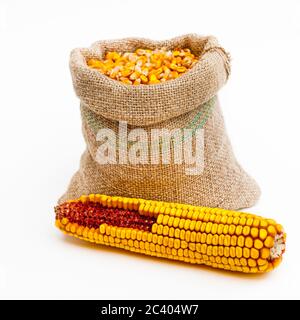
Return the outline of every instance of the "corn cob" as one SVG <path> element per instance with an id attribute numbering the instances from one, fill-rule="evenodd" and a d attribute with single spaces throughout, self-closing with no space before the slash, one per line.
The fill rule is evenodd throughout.
<path id="1" fill-rule="evenodd" d="M 114 197 L 97 194 L 92 194 L 88 196 L 84 195 L 78 199 L 69 201 L 56 206 L 56 226 L 64 232 L 75 237 L 88 241 L 120 248 L 148 255 L 182 261 L 194 264 L 204 264 L 216 268 L 247 273 L 261 273 L 270 271 L 280 264 L 285 248 L 286 235 L 281 225 L 270 219 L 266 219 L 256 215 L 242 212 L 180 204 L 121 197 Z"/>

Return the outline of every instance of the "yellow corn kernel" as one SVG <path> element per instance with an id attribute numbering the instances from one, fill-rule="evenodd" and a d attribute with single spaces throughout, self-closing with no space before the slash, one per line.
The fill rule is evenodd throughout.
<path id="1" fill-rule="evenodd" d="M 223 235 L 219 235 L 219 245 L 223 246 L 224 244 L 224 240 L 225 236 L 222 234 Z"/>
<path id="2" fill-rule="evenodd" d="M 231 241 L 231 237 L 228 235 L 227 234 L 224 238 L 224 246 L 230 246 Z"/>
<path id="3" fill-rule="evenodd" d="M 228 263 L 228 259 L 226 257 L 222 257 L 221 260 L 223 265 L 227 265 Z"/>
<path id="4" fill-rule="evenodd" d="M 170 227 L 169 230 L 168 236 L 173 238 L 175 233 L 175 229 L 172 227 Z"/>
<path id="5" fill-rule="evenodd" d="M 185 233 L 185 240 L 189 242 L 190 240 L 191 233 L 188 229 Z"/>
<path id="6" fill-rule="evenodd" d="M 259 266 L 259 270 L 262 272 L 266 271 L 268 268 L 268 263 L 264 263 L 266 264 Z"/>
<path id="7" fill-rule="evenodd" d="M 86 226 L 83 230 L 82 235 L 84 238 L 88 238 L 88 234 L 89 230 Z"/>
<path id="8" fill-rule="evenodd" d="M 101 224 L 99 228 L 99 230 L 101 234 L 105 234 L 106 230 L 106 224 Z"/>
<path id="9" fill-rule="evenodd" d="M 275 236 L 277 233 L 276 229 L 273 225 L 269 225 L 267 229 L 269 235 L 275 237 Z"/>
<path id="10" fill-rule="evenodd" d="M 175 235 L 174 233 L 175 238 L 180 238 L 180 234 L 181 230 L 178 228 L 175 229 Z"/>
<path id="11" fill-rule="evenodd" d="M 218 248 L 218 253 L 220 257 L 221 255 L 221 258 L 224 254 L 224 248 L 225 247 L 221 246 L 219 247 Z"/>
<path id="12" fill-rule="evenodd" d="M 247 237 L 245 240 L 245 245 L 247 248 L 251 248 L 253 245 L 253 239 L 251 237 Z"/>
<path id="13" fill-rule="evenodd" d="M 179 225 L 180 220 L 177 216 L 174 220 L 173 225 L 174 228 L 177 228 Z"/>
<path id="14" fill-rule="evenodd" d="M 236 248 L 232 246 L 231 248 L 230 246 L 230 257 L 235 258 L 236 256 Z"/>
<path id="15" fill-rule="evenodd" d="M 137 240 L 141 241 L 140 240 L 142 239 L 142 235 L 143 233 L 140 229 L 137 233 Z M 121 236 L 122 237 L 123 230 L 122 229 Z"/>
<path id="16" fill-rule="evenodd" d="M 243 226 L 243 234 L 244 236 L 248 236 L 250 233 L 250 227 L 249 226 L 245 226 L 244 228 Z"/>
<path id="17" fill-rule="evenodd" d="M 247 226 L 251 227 L 253 223 L 254 219 L 252 218 L 248 218 L 246 223 L 246 227 Z"/>
<path id="18" fill-rule="evenodd" d="M 192 221 L 188 219 L 186 220 L 185 221 L 183 228 L 186 230 L 188 230 L 191 222 Z"/>
<path id="19" fill-rule="evenodd" d="M 177 71 L 171 71 L 168 77 L 168 79 L 174 79 L 178 78 L 179 75 Z"/>
<path id="20" fill-rule="evenodd" d="M 191 242 L 195 242 L 196 240 L 196 234 L 197 236 L 196 232 L 192 231 L 194 232 L 191 232 L 190 240 Z"/>
<path id="21" fill-rule="evenodd" d="M 190 250 L 195 251 L 196 249 L 196 244 L 194 243 L 189 243 L 189 245 L 188 245 Z M 184 246 L 183 248 L 185 248 Z"/>
<path id="22" fill-rule="evenodd" d="M 221 222 L 222 224 L 226 224 L 227 223 L 227 219 L 228 217 L 224 215 L 223 217 L 222 215 Z"/>
<path id="23" fill-rule="evenodd" d="M 262 219 L 260 221 L 260 226 L 263 228 L 267 228 L 268 226 L 268 222 L 266 220 Z"/>
<path id="24" fill-rule="evenodd" d="M 196 220 L 194 221 L 198 220 L 199 212 L 198 211 L 194 211 L 192 216 L 192 220 Z"/>
<path id="25" fill-rule="evenodd" d="M 236 228 L 235 233 L 238 237 L 239 236 L 241 235 L 243 231 L 243 227 L 240 225 L 239 224 Z"/>
<path id="26" fill-rule="evenodd" d="M 249 267 L 256 267 L 256 265 L 257 265 L 255 260 L 250 258 L 249 260 L 248 258 L 248 263 Z"/>
<path id="27" fill-rule="evenodd" d="M 258 266 L 262 266 L 266 264 L 268 262 L 264 259 L 259 258 L 258 260 L 257 258 L 257 262 Z"/>
<path id="28" fill-rule="evenodd" d="M 242 258 L 240 259 L 240 263 L 243 267 L 247 266 L 248 263 L 247 262 L 246 258 Z"/>
<path id="29" fill-rule="evenodd" d="M 233 222 L 231 222 L 235 225 L 238 225 L 239 223 L 240 218 L 237 216 L 233 218 Z"/>
<path id="30" fill-rule="evenodd" d="M 259 233 L 259 237 L 261 240 L 265 240 L 266 239 L 268 234 L 266 230 L 264 229 L 260 229 Z"/>
<path id="31" fill-rule="evenodd" d="M 269 236 L 265 239 L 264 243 L 265 247 L 270 248 L 272 248 L 274 245 L 274 238 L 270 236 Z"/>
<path id="32" fill-rule="evenodd" d="M 260 251 L 260 257 L 263 259 L 268 259 L 270 255 L 270 250 L 267 248 L 262 248 Z"/>
<path id="33" fill-rule="evenodd" d="M 178 72 L 182 73 L 187 71 L 187 68 L 182 66 L 181 67 L 177 67 L 176 70 Z"/>
<path id="34" fill-rule="evenodd" d="M 170 216 L 168 219 L 167 225 L 170 227 L 172 227 L 173 226 L 174 218 L 173 216 Z"/>
<path id="35" fill-rule="evenodd" d="M 237 244 L 237 239 L 238 239 L 236 235 L 232 235 L 234 236 L 231 236 L 231 244 L 230 242 L 231 246 L 234 246 L 234 248 Z"/>
<path id="36" fill-rule="evenodd" d="M 230 255 L 230 251 L 229 247 L 224 247 L 224 255 L 225 257 L 229 257 Z"/>
<path id="37" fill-rule="evenodd" d="M 199 231 L 201 227 L 201 223 L 203 223 L 201 221 L 197 221 L 195 227 L 195 231 L 199 232 L 197 231 Z"/>
<path id="38" fill-rule="evenodd" d="M 163 222 L 164 216 L 165 215 L 161 214 L 157 217 L 156 223 L 159 224 L 161 224 Z M 167 215 L 166 217 L 168 217 Z"/>
<path id="39" fill-rule="evenodd" d="M 174 242 L 174 248 L 176 249 L 180 248 L 180 240 L 179 239 L 175 239 Z"/>
<path id="40" fill-rule="evenodd" d="M 150 75 L 148 84 L 149 83 L 150 84 L 156 84 L 160 82 L 157 78 L 155 74 L 151 74 L 153 75 Z"/>
<path id="41" fill-rule="evenodd" d="M 219 237 L 216 233 L 212 238 L 212 244 L 216 246 L 217 244 L 218 246 L 219 241 Z M 197 241 L 198 243 L 198 240 Z"/>
<path id="42" fill-rule="evenodd" d="M 245 217 L 242 217 L 239 222 L 239 223 L 241 226 L 245 226 L 246 222 L 247 221 Z"/>
<path id="43" fill-rule="evenodd" d="M 152 233 L 157 233 L 157 230 L 158 226 L 155 222 L 152 226 L 151 231 L 152 229 Z"/>
<path id="44" fill-rule="evenodd" d="M 142 74 L 141 73 L 140 78 L 142 84 L 147 84 L 148 82 L 148 77 L 146 75 Z"/>
<path id="45" fill-rule="evenodd" d="M 207 246 L 207 244 L 202 244 L 201 247 L 201 252 L 202 254 L 206 254 Z"/>
<path id="46" fill-rule="evenodd" d="M 184 241 L 181 241 L 181 245 L 180 245 L 182 249 L 186 249 L 188 246 L 188 242 Z"/>
<path id="47" fill-rule="evenodd" d="M 181 240 L 185 240 L 185 236 L 186 232 L 184 229 L 181 229 L 180 232 L 180 238 Z"/>
<path id="48" fill-rule="evenodd" d="M 279 234 L 282 233 L 283 233 L 283 229 L 282 225 L 278 224 L 276 224 L 276 229 Z"/>
<path id="49" fill-rule="evenodd" d="M 259 239 L 255 239 L 254 243 L 254 247 L 259 250 L 262 248 L 263 248 L 263 242 Z"/>
<path id="50" fill-rule="evenodd" d="M 181 217 L 182 215 L 182 210 L 180 209 L 172 208 L 171 211 L 172 215 L 174 211 L 174 215 L 177 217 Z"/>
<path id="51" fill-rule="evenodd" d="M 256 217 L 253 221 L 253 222 L 252 226 L 255 227 L 259 227 L 260 225 L 260 220 L 257 218 Z"/>
<path id="52" fill-rule="evenodd" d="M 159 234 L 159 235 L 163 234 L 163 225 L 158 225 L 157 230 L 157 234 Z"/>
<path id="53" fill-rule="evenodd" d="M 67 218 L 63 218 L 62 217 L 61 222 L 63 225 L 67 225 L 69 221 Z"/>
<path id="54" fill-rule="evenodd" d="M 229 216 L 227 220 L 227 224 L 230 225 L 233 223 L 233 219 L 234 217 L 233 216 Z"/>
<path id="55" fill-rule="evenodd" d="M 212 236 L 213 238 L 212 234 L 207 234 L 206 241 L 207 244 L 211 244 L 212 242 Z"/>
<path id="56" fill-rule="evenodd" d="M 244 247 L 245 239 L 243 236 L 239 236 L 238 239 L 237 244 L 238 242 L 238 246 L 243 247 Z"/>
<path id="57" fill-rule="evenodd" d="M 117 227 L 112 227 L 111 230 L 111 235 L 114 237 L 116 237 L 116 233 Z M 136 235 L 136 230 L 132 230 L 132 235 L 131 235 L 133 239 Z"/>
<path id="58" fill-rule="evenodd" d="M 159 209 L 159 214 L 164 214 L 165 213 L 165 209 L 167 209 L 163 206 L 162 205 Z"/>
<path id="59" fill-rule="evenodd" d="M 223 224 L 219 224 L 218 226 L 218 230 L 217 231 L 218 235 L 221 235 L 223 233 L 223 229 L 224 225 Z"/>
<path id="60" fill-rule="evenodd" d="M 250 256 L 250 252 L 249 248 L 245 247 L 243 249 L 243 257 L 245 258 L 249 258 Z"/>
<path id="61" fill-rule="evenodd" d="M 208 235 L 211 231 L 212 225 L 212 222 L 208 222 L 206 225 L 205 231 Z"/>
<path id="62" fill-rule="evenodd" d="M 143 233 L 142 239 L 145 243 L 147 241 L 148 242 L 152 242 L 152 238 L 157 237 L 157 235 L 156 234 L 148 233 L 149 234 L 145 233 L 147 236 L 146 240 L 145 238 L 144 240 L 144 235 Z"/>
<path id="63" fill-rule="evenodd" d="M 192 210 L 188 210 L 187 213 L 186 218 L 188 219 L 192 219 L 192 218 L 194 211 Z"/>
<path id="64" fill-rule="evenodd" d="M 169 227 L 167 226 L 163 226 L 163 229 L 162 234 L 165 236 L 167 236 L 169 232 Z"/>
<path id="65" fill-rule="evenodd" d="M 170 207 L 166 207 L 164 213 L 167 215 L 174 216 L 174 214 L 171 209 Z"/>
<path id="66" fill-rule="evenodd" d="M 82 236 L 82 235 L 84 228 L 83 226 L 80 226 L 77 230 L 76 232 L 78 236 Z"/>
<path id="67" fill-rule="evenodd" d="M 256 259 L 260 258 L 259 257 L 259 251 L 257 249 L 253 248 L 250 249 L 250 254 L 251 258 Z"/>
<path id="68" fill-rule="evenodd" d="M 250 233 L 253 238 L 257 238 L 259 233 L 258 228 L 254 227 L 252 228 L 251 229 Z"/>
<path id="69" fill-rule="evenodd" d="M 192 220 L 189 227 L 191 231 L 194 231 L 195 230 L 196 222 L 195 220 Z"/>
<path id="70" fill-rule="evenodd" d="M 234 235 L 235 233 L 236 226 L 232 224 L 232 225 L 229 226 L 229 233 L 230 235 Z"/>
<path id="71" fill-rule="evenodd" d="M 237 258 L 241 258 L 243 255 L 243 249 L 240 247 L 236 247 L 236 254 Z"/>

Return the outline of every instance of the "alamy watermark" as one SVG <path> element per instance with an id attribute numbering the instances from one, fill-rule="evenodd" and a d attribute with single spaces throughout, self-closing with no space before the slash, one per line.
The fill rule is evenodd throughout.
<path id="1" fill-rule="evenodd" d="M 114 130 L 107 128 L 103 128 L 99 129 L 96 135 L 96 139 L 100 144 L 97 150 L 96 156 L 96 160 L 100 165 L 113 164 L 150 165 L 184 165 L 186 175 L 198 175 L 202 173 L 204 168 L 204 129 L 200 128 L 194 128 L 174 129 L 170 130 L 165 128 L 146 130 L 142 128 L 136 128 L 129 131 L 127 123 L 123 121 L 119 123 L 117 134 Z"/>

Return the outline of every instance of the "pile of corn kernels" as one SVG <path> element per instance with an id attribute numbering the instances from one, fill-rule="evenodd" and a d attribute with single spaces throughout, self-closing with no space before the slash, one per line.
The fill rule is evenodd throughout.
<path id="1" fill-rule="evenodd" d="M 123 82 L 121 83 L 136 85 L 155 84 L 175 79 L 194 66 L 198 59 L 189 49 L 166 50 L 166 48 L 152 50 L 139 48 L 134 52 L 127 52 L 123 53 L 119 52 L 107 52 L 103 60 L 93 59 L 87 60 L 88 66 L 101 72 L 111 78 Z"/>

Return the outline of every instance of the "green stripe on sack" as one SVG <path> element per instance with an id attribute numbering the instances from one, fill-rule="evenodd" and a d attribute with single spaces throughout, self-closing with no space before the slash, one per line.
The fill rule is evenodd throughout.
<path id="1" fill-rule="evenodd" d="M 192 135 L 194 134 L 196 130 L 201 129 L 202 129 L 209 118 L 211 114 L 216 101 L 216 97 L 214 95 L 214 97 L 210 99 L 210 100 L 203 104 L 201 109 L 187 126 L 181 129 L 192 129 Z M 102 129 L 106 128 L 101 121 L 97 115 L 92 111 L 86 107 L 82 106 L 81 109 L 82 116 L 84 120 L 87 124 L 88 126 L 93 132 L 96 135 L 99 130 Z"/>

